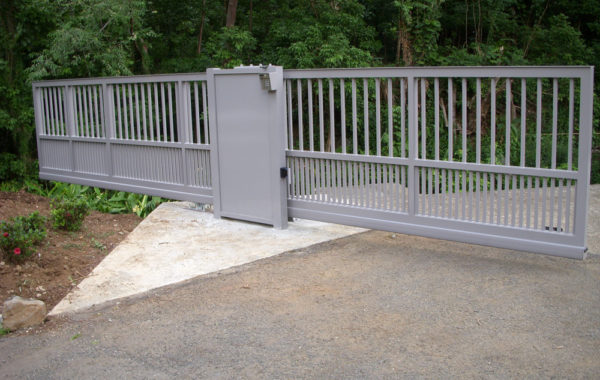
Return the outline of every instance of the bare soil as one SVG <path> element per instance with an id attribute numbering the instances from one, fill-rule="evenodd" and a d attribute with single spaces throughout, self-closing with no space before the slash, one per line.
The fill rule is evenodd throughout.
<path id="1" fill-rule="evenodd" d="M 15 295 L 28 298 L 35 298 L 44 301 L 49 311 L 75 286 L 89 274 L 102 259 L 132 231 L 143 220 L 134 214 L 108 214 L 92 211 L 86 218 L 80 231 L 72 232 L 53 229 L 50 219 L 50 199 L 21 191 L 16 193 L 0 192 L 0 220 L 6 220 L 12 217 L 27 215 L 35 211 L 47 217 L 47 237 L 41 245 L 36 248 L 36 253 L 23 263 L 17 264 L 8 263 L 0 257 L 0 303 Z"/>

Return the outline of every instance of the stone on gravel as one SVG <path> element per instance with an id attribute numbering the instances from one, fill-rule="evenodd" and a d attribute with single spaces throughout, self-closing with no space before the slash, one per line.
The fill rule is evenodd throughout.
<path id="1" fill-rule="evenodd" d="M 16 330 L 20 328 L 38 325 L 44 321 L 47 312 L 45 303 L 40 300 L 23 298 L 18 296 L 15 296 L 4 302 L 3 311 L 3 327 L 10 330 Z"/>

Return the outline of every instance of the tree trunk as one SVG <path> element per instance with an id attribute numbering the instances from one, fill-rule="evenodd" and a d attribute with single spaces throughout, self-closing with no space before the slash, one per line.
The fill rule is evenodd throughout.
<path id="1" fill-rule="evenodd" d="M 7 67 L 5 79 L 8 85 L 12 86 L 14 80 L 15 68 L 15 54 L 17 39 L 15 15 L 16 11 L 14 1 L 10 0 L 0 7 L 0 30 L 2 30 L 8 38 L 6 38 L 4 48 L 4 58 L 7 64 Z"/>
<path id="2" fill-rule="evenodd" d="M 312 10 L 315 17 L 315 18 L 319 18 L 319 15 L 316 9 L 314 0 L 310 0 L 310 2 L 311 10 Z"/>
<path id="3" fill-rule="evenodd" d="M 148 44 L 143 38 L 139 37 L 139 38 L 134 38 L 134 45 L 140 56 L 141 67 L 143 74 L 150 74 L 150 69 L 149 64 L 150 58 L 148 50 Z M 130 36 L 135 37 L 134 24 L 134 19 L 130 17 Z"/>
<path id="4" fill-rule="evenodd" d="M 400 57 L 402 54 L 402 60 L 404 64 L 410 66 L 412 63 L 412 55 L 411 48 L 410 37 L 407 26 L 402 19 L 399 19 L 398 24 L 397 48 L 396 55 L 396 62 L 399 63 L 400 61 Z"/>
<path id="5" fill-rule="evenodd" d="M 206 0 L 203 0 L 202 4 L 203 8 L 201 16 L 201 22 L 198 35 L 197 52 L 197 54 L 200 54 L 202 50 L 203 31 L 205 22 L 206 14 Z"/>
<path id="6" fill-rule="evenodd" d="M 249 17 L 249 31 L 252 32 L 252 28 L 253 14 L 253 4 L 252 0 L 250 0 Z"/>
<path id="7" fill-rule="evenodd" d="M 229 0 L 228 2 L 226 20 L 226 27 L 232 27 L 235 25 L 236 17 L 237 10 L 238 0 Z"/>

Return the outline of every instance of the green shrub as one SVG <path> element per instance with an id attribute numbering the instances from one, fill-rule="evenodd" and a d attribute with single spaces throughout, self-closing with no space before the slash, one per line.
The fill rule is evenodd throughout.
<path id="1" fill-rule="evenodd" d="M 33 254 L 32 246 L 40 244 L 46 236 L 46 230 L 45 228 L 46 218 L 42 216 L 37 211 L 27 216 L 21 216 L 10 219 L 10 221 L 3 221 L 0 225 L 0 229 L 2 233 L 0 237 L 0 248 L 5 259 L 10 262 L 22 262 Z"/>
<path id="2" fill-rule="evenodd" d="M 64 198 L 62 199 L 55 199 L 51 201 L 51 214 L 53 222 L 53 227 L 70 231 L 76 231 L 80 229 L 85 217 L 89 212 L 89 208 L 84 199 L 76 199 Z"/>

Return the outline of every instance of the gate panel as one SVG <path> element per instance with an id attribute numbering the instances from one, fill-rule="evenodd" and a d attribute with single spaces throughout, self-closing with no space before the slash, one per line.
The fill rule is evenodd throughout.
<path id="1" fill-rule="evenodd" d="M 503 68 L 402 68 L 286 71 L 288 164 L 292 173 L 288 196 L 289 211 L 292 216 L 517 249 L 524 249 L 548 254 L 582 258 L 585 253 L 585 227 L 590 155 L 591 113 L 593 70 L 589 68 Z"/>
<path id="2" fill-rule="evenodd" d="M 76 141 L 72 143 L 74 159 L 74 171 L 77 172 L 106 175 L 108 171 L 106 167 L 106 146 L 102 143 Z"/>
<path id="3" fill-rule="evenodd" d="M 33 84 L 40 166 L 40 178 L 162 196 L 170 198 L 208 203 L 212 203 L 212 189 L 210 166 L 210 144 L 207 115 L 206 74 L 182 74 L 115 78 L 106 78 L 39 82 Z"/>
<path id="4" fill-rule="evenodd" d="M 65 170 L 72 170 L 71 163 L 72 162 L 69 141 L 53 140 L 47 140 L 38 145 L 38 152 L 40 167 L 42 167 L 42 162 L 44 167 L 52 169 Z"/>

